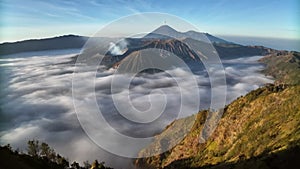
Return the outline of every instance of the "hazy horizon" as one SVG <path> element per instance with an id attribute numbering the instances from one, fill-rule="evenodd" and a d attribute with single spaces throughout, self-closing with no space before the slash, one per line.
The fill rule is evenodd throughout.
<path id="1" fill-rule="evenodd" d="M 300 51 L 300 39 L 279 38 L 263 37 L 240 36 L 220 35 L 216 35 L 212 34 L 212 35 L 225 40 L 228 41 L 243 45 L 249 45 L 262 46 L 279 50 L 298 51 Z M 26 39 L 22 39 L 15 41 L 0 41 L 0 44 L 7 43 L 11 43 L 29 40 L 37 40 L 51 38 L 64 36 L 68 35 L 83 36 L 88 37 L 84 35 L 74 34 L 58 34 L 60 35 L 56 35 L 48 37 L 32 38 Z M 209 31 L 204 33 L 209 33 L 210 35 Z"/>

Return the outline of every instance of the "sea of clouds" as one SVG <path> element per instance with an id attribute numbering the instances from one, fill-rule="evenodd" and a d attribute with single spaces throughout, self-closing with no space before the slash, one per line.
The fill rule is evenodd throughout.
<path id="1" fill-rule="evenodd" d="M 75 54 L 79 52 L 78 50 L 67 50 L 63 51 L 49 51 L 26 53 L 8 56 L 2 56 L 0 60 L 1 87 L 0 98 L 0 140 L 1 144 L 9 143 L 14 147 L 26 151 L 26 144 L 29 139 L 37 139 L 47 142 L 59 153 L 69 158 L 71 162 L 74 160 L 81 162 L 87 160 L 92 161 L 96 159 L 106 162 L 110 166 L 118 168 L 130 167 L 132 160 L 112 154 L 98 147 L 84 132 L 77 118 L 74 108 L 72 94 L 72 80 L 74 68 L 70 61 Z M 95 92 L 99 108 L 110 125 L 118 131 L 126 135 L 134 137 L 147 137 L 159 132 L 168 124 L 176 118 L 181 100 L 180 95 L 183 91 L 186 95 L 195 91 L 200 93 L 201 101 L 199 109 L 206 109 L 210 107 L 210 94 L 211 94 L 209 77 L 205 71 L 199 71 L 194 76 L 197 81 L 198 87 L 197 91 L 189 82 L 190 80 L 189 74 L 180 68 L 171 70 L 178 76 L 172 77 L 166 72 L 161 72 L 153 74 L 141 74 L 135 77 L 131 82 L 130 88 L 115 92 L 111 92 L 111 85 L 115 70 L 111 69 L 97 72 L 95 80 Z M 267 77 L 260 73 L 264 66 L 256 61 L 262 56 L 249 57 L 222 61 L 226 73 L 227 91 L 227 104 L 235 99 L 264 84 L 272 82 L 271 78 Z M 164 113 L 158 120 L 148 124 L 131 122 L 118 113 L 117 109 L 114 105 L 113 96 L 122 102 L 127 102 L 129 100 L 136 109 L 143 111 L 147 110 L 153 102 L 161 102 L 167 100 Z M 84 85 L 90 81 L 86 79 L 93 73 L 87 69 L 77 74 L 82 78 L 81 89 L 82 99 L 89 98 L 93 93 L 86 92 Z M 180 82 L 184 87 L 180 89 L 177 82 Z M 198 112 L 186 112 L 185 116 Z M 194 104 L 192 101 L 187 103 L 187 107 Z M 115 146 L 125 146 L 121 142 Z M 128 77 L 119 75 L 120 79 Z M 218 69 L 213 72 L 218 74 Z"/>

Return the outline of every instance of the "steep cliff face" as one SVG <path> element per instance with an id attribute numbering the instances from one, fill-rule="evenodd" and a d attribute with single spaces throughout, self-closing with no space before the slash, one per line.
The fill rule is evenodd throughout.
<path id="1" fill-rule="evenodd" d="M 171 139 L 168 143 L 173 148 L 162 154 L 148 158 L 141 158 L 136 160 L 135 164 L 142 168 L 225 168 L 275 168 L 287 168 L 296 163 L 300 163 L 294 158 L 300 155 L 300 76 L 300 56 L 299 52 L 277 51 L 271 51 L 263 59 L 259 60 L 267 65 L 263 72 L 275 78 L 275 84 L 269 84 L 240 97 L 225 107 L 223 116 L 214 132 L 205 143 L 199 143 L 199 137 L 202 131 L 204 123 L 209 111 L 202 111 L 195 115 L 184 119 L 180 119 L 175 121 L 166 128 L 161 134 L 157 135 L 153 143 L 141 151 L 139 155 L 142 156 L 149 154 L 153 149 L 159 150 L 161 141 L 167 136 L 176 133 L 181 130 L 173 130 L 173 133 L 169 130 L 170 126 L 181 128 L 181 126 L 187 126 L 196 119 L 194 124 L 187 136 L 177 145 L 173 147 Z"/>
<path id="2" fill-rule="evenodd" d="M 139 159 L 135 161 L 136 165 L 142 168 L 194 168 L 211 166 L 221 164 L 236 163 L 242 160 L 248 160 L 257 157 L 271 155 L 300 145 L 300 86 L 274 85 L 269 85 L 251 92 L 244 96 L 239 98 L 230 104 L 225 109 L 224 114 L 212 136 L 203 144 L 198 143 L 199 137 L 206 115 L 210 112 L 205 111 L 199 112 L 196 116 L 196 121 L 189 134 L 177 145 L 167 152 L 153 157 Z M 163 131 L 151 145 L 140 152 L 140 155 L 148 153 L 154 148 L 159 149 L 159 144 L 162 140 L 165 133 Z M 182 119 L 171 124 L 176 126 L 176 123 L 182 123 Z M 184 122 L 189 123 L 189 119 Z M 181 127 L 186 124 L 180 124 Z"/>

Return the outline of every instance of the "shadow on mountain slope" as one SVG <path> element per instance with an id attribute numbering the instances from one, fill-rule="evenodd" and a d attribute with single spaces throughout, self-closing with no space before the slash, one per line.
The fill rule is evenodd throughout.
<path id="1" fill-rule="evenodd" d="M 247 169 L 259 168 L 260 169 L 290 169 L 297 168 L 300 166 L 300 162 L 298 159 L 300 155 L 300 146 L 296 146 L 292 147 L 287 148 L 289 149 L 284 150 L 274 153 L 268 154 L 267 152 L 260 155 L 256 157 L 253 157 L 249 159 L 242 159 L 245 157 L 241 155 L 239 160 L 236 162 L 226 162 L 221 164 L 202 166 L 204 167 L 190 167 L 189 163 L 190 164 L 193 160 L 194 159 L 184 159 L 176 161 L 164 168 L 169 169 L 185 169 L 187 168 L 196 169 Z"/>

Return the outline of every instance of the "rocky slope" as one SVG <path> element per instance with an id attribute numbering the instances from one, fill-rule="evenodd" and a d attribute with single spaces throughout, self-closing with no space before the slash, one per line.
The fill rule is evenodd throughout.
<path id="1" fill-rule="evenodd" d="M 300 155 L 300 97 L 299 72 L 300 74 L 299 59 L 299 54 L 294 52 L 279 52 L 265 57 L 262 61 L 266 63 L 267 67 L 265 73 L 274 74 L 280 73 L 276 76 L 276 85 L 269 84 L 240 97 L 225 107 L 223 116 L 211 137 L 204 143 L 199 143 L 199 137 L 208 112 L 209 111 L 201 111 L 197 115 L 175 121 L 170 126 L 175 126 L 180 123 L 179 127 L 190 124 L 195 117 L 196 119 L 191 131 L 181 142 L 168 151 L 162 154 L 148 158 L 142 158 L 135 161 L 136 165 L 142 168 L 244 168 L 292 168 L 292 166 L 299 163 L 295 158 Z M 172 140 L 168 140 L 169 135 L 179 134 L 180 129 L 169 131 L 170 125 L 161 134 L 157 135 L 155 141 L 140 152 L 140 156 L 147 154 L 154 150 L 161 150 L 162 143 L 172 145 Z M 182 125 L 183 121 L 187 124 Z M 288 84 L 281 84 L 285 82 Z"/>
<path id="2" fill-rule="evenodd" d="M 298 52 L 294 52 L 283 51 L 279 52 L 268 55 L 260 60 L 262 62 L 266 64 L 266 68 L 263 72 L 268 75 L 275 77 L 276 81 L 275 83 L 278 84 L 282 83 L 295 84 L 300 84 L 300 75 L 299 71 L 300 67 L 300 53 Z"/>
<path id="3" fill-rule="evenodd" d="M 109 68 L 112 66 L 121 65 L 124 59 L 131 57 L 138 58 L 138 57 L 142 55 L 140 52 L 138 56 L 135 54 L 131 54 L 147 49 L 158 49 L 161 53 L 156 53 L 150 54 L 147 52 L 150 58 L 156 54 L 161 56 L 165 56 L 166 51 L 173 54 L 173 58 L 177 56 L 189 65 L 191 61 L 201 64 L 200 59 L 205 59 L 212 58 L 217 55 L 222 59 L 231 59 L 240 57 L 262 55 L 271 54 L 272 52 L 276 52 L 276 50 L 271 49 L 260 46 L 245 46 L 237 44 L 218 38 L 206 33 L 197 32 L 193 31 L 183 32 L 179 32 L 172 28 L 166 25 L 163 25 L 142 38 L 126 38 L 125 40 L 127 43 L 127 51 L 119 55 L 115 55 L 110 52 L 106 52 L 104 59 L 103 64 Z M 122 46 L 123 41 L 116 43 L 116 46 Z M 141 60 L 140 58 L 137 60 Z"/>
<path id="4" fill-rule="evenodd" d="M 133 57 L 137 58 L 136 52 L 139 52 L 146 49 L 149 49 L 146 55 L 149 55 L 150 58 L 156 55 L 163 57 L 170 55 L 174 55 L 171 57 L 178 57 L 182 60 L 189 65 L 192 63 L 197 63 L 201 66 L 201 59 L 206 59 L 218 55 L 222 59 L 231 59 L 248 56 L 253 56 L 270 54 L 277 51 L 272 49 L 271 49 L 260 46 L 245 46 L 236 44 L 228 43 L 212 43 L 212 44 L 202 41 L 197 40 L 190 38 L 184 38 L 180 40 L 171 38 L 153 39 L 142 38 L 140 39 L 125 39 L 128 43 L 126 52 L 120 55 L 113 55 L 109 52 L 106 53 L 103 59 L 102 64 L 108 67 L 115 67 L 121 64 L 127 58 Z M 157 49 L 155 50 L 150 50 L 151 49 Z M 98 53 L 96 51 L 95 55 Z M 141 60 L 141 58 L 138 59 Z"/>
<path id="5" fill-rule="evenodd" d="M 116 56 L 112 56 L 111 54 L 106 55 L 103 60 L 105 61 L 105 65 L 109 67 L 111 66 L 115 67 L 121 64 L 124 60 L 129 59 L 137 58 L 133 60 L 139 60 L 139 62 L 130 63 L 135 65 L 145 63 L 151 63 L 159 58 L 153 58 L 160 55 L 160 59 L 161 58 L 165 58 L 173 54 L 172 58 L 177 56 L 187 63 L 190 62 L 198 62 L 200 65 L 200 57 L 186 44 L 176 39 L 153 39 L 149 40 L 145 39 L 127 39 L 128 43 L 128 49 L 124 54 Z M 157 50 L 151 50 L 155 48 Z M 169 62 L 171 58 L 167 60 Z"/>

